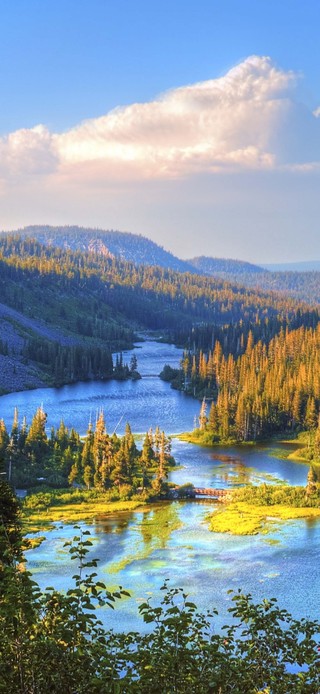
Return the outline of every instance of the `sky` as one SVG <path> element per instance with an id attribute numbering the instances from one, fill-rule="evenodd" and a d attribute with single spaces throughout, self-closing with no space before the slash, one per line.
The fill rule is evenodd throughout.
<path id="1" fill-rule="evenodd" d="M 17 0 L 13 3 L 0 0 L 0 229 L 9 230 L 32 224 L 75 225 L 129 231 L 147 236 L 183 259 L 201 255 L 236 258 L 264 263 L 320 259 L 320 63 L 319 50 L 320 0 L 182 0 Z"/>

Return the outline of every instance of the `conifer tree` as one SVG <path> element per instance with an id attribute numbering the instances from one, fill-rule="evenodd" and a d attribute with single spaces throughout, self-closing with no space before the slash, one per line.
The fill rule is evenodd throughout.
<path id="1" fill-rule="evenodd" d="M 6 456 L 7 448 L 9 441 L 9 437 L 4 420 L 0 418 L 0 458 L 3 462 L 4 461 Z"/>
<path id="2" fill-rule="evenodd" d="M 93 437 L 93 443 L 92 448 L 94 467 L 94 483 L 95 487 L 104 488 L 106 481 L 106 464 L 105 466 L 107 451 L 106 453 L 107 445 L 107 435 L 103 410 L 101 410 L 97 419 L 96 425 Z"/>
<path id="3" fill-rule="evenodd" d="M 43 470 L 45 457 L 48 452 L 49 448 L 47 435 L 45 429 L 47 419 L 48 418 L 41 405 L 37 410 L 32 420 L 26 439 L 26 448 L 31 465 L 31 467 L 35 472 Z"/>
<path id="4" fill-rule="evenodd" d="M 311 466 L 310 466 L 307 477 L 306 494 L 307 497 L 311 495 L 317 491 L 317 476 L 315 471 L 313 467 Z"/>
<path id="5" fill-rule="evenodd" d="M 149 433 L 147 432 L 144 439 L 142 451 L 140 457 L 140 463 L 142 474 L 142 488 L 149 486 L 150 482 L 148 472 L 151 466 L 154 459 L 154 452 L 151 444 L 150 437 Z"/>
<path id="6" fill-rule="evenodd" d="M 81 468 L 83 471 L 83 476 L 84 482 L 89 489 L 92 486 L 94 473 L 93 446 L 93 441 L 94 437 L 92 429 L 92 424 L 90 420 L 88 427 L 87 434 L 84 443 L 81 456 Z"/>
<path id="7" fill-rule="evenodd" d="M 203 399 L 199 416 L 199 428 L 202 432 L 206 427 L 207 421 L 208 421 L 207 416 L 207 405 L 204 397 Z"/>
<path id="8" fill-rule="evenodd" d="M 158 462 L 156 476 L 153 486 L 157 494 L 162 494 L 167 491 L 166 480 L 168 476 L 168 467 L 171 455 L 171 442 L 170 438 L 165 435 L 163 430 L 160 435 L 160 443 L 158 455 Z"/>

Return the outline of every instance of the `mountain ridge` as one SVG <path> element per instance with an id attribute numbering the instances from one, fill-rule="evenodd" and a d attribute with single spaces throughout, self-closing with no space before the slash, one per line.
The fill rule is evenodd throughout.
<path id="1" fill-rule="evenodd" d="M 2 231 L 0 235 L 8 235 L 17 234 L 23 236 L 32 236 L 45 245 L 57 245 L 65 249 L 85 251 L 100 253 L 108 257 L 117 257 L 136 264 L 157 265 L 180 272 L 189 272 L 220 276 L 232 276 L 246 274 L 262 274 L 268 272 L 276 273 L 285 272 L 320 272 L 320 260 L 283 263 L 252 263 L 248 261 L 231 258 L 201 255 L 188 259 L 182 259 L 142 234 L 124 231 L 94 227 L 84 227 L 77 225 L 45 225 L 30 225 L 10 231 Z"/>
<path id="2" fill-rule="evenodd" d="M 145 265 L 166 267 L 178 272 L 196 272 L 195 267 L 171 253 L 155 242 L 142 235 L 114 230 L 105 230 L 97 228 L 81 227 L 76 225 L 68 226 L 34 225 L 30 225 L 14 231 L 5 233 L 18 234 L 22 236 L 33 236 L 41 243 L 48 245 L 56 245 L 65 249 L 95 252 L 111 257 L 117 257 L 121 259 L 138 265 L 145 264 Z"/>
<path id="3" fill-rule="evenodd" d="M 304 272 L 289 270 L 287 264 L 283 264 L 283 271 L 277 271 L 267 270 L 261 265 L 251 263 L 242 260 L 201 256 L 187 260 L 182 260 L 147 237 L 129 232 L 101 229 L 74 225 L 70 226 L 32 225 L 12 232 L 2 232 L 0 236 L 17 234 L 27 238 L 35 238 L 38 242 L 47 246 L 56 246 L 66 250 L 87 252 L 111 259 L 117 259 L 132 263 L 139 266 L 159 267 L 181 273 L 188 273 L 211 277 L 230 282 L 246 288 L 268 291 L 278 291 L 311 304 L 320 304 L 320 272 L 309 269 L 309 261 L 299 264 L 308 267 Z"/>

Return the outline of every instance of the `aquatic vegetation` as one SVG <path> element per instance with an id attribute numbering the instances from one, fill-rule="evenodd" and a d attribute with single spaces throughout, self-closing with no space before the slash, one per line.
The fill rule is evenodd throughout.
<path id="1" fill-rule="evenodd" d="M 135 561 L 146 559 L 157 550 L 166 547 L 173 532 L 182 527 L 182 522 L 179 517 L 175 504 L 164 504 L 155 509 L 143 512 L 141 520 L 137 526 L 137 530 L 140 536 L 138 538 L 130 553 L 126 553 L 124 557 L 118 561 L 113 563 L 106 568 L 107 573 L 117 573 L 122 570 Z"/>
<path id="2" fill-rule="evenodd" d="M 24 552 L 30 550 L 34 549 L 38 547 L 42 544 L 42 542 L 46 540 L 46 536 L 37 536 L 39 537 L 29 538 L 24 538 L 23 541 L 22 548 Z"/>
<path id="3" fill-rule="evenodd" d="M 65 593 L 49 587 L 42 593 L 28 573 L 20 569 L 21 547 L 19 535 L 5 532 L 3 538 L 6 559 L 1 566 L 2 573 L 0 611 L 0 625 L 2 636 L 0 643 L 1 677 L 0 690 L 9 694 L 32 692 L 80 692 L 130 694 L 148 692 L 208 694 L 212 692 L 276 692 L 282 694 L 289 692 L 319 692 L 319 622 L 306 619 L 296 620 L 285 610 L 280 608 L 274 598 L 265 598 L 257 604 L 240 590 L 230 592 L 229 623 L 221 634 L 214 629 L 218 612 L 214 607 L 201 614 L 182 588 L 171 588 L 167 581 L 161 586 L 162 598 L 154 606 L 149 594 L 139 606 L 139 612 L 148 627 L 147 635 L 136 632 L 120 633 L 104 629 L 96 611 L 97 607 L 114 608 L 117 600 L 131 597 L 121 586 L 112 591 L 96 576 L 97 559 L 88 558 L 92 545 L 89 532 L 78 528 L 79 534 L 64 544 L 76 564 L 72 587 Z M 6 516 L 4 529 L 9 530 L 16 521 L 14 507 Z M 270 572 L 269 577 L 276 578 L 276 572 Z"/>
<path id="4" fill-rule="evenodd" d="M 229 533 L 236 535 L 254 535 L 260 532 L 268 532 L 274 524 L 274 520 L 267 519 L 266 510 L 247 506 L 244 504 L 235 504 L 230 506 L 222 511 L 217 511 L 209 516 L 209 527 L 212 532 Z"/>
<path id="5" fill-rule="evenodd" d="M 276 546 L 281 545 L 281 541 L 279 539 L 271 538 L 267 538 L 263 541 L 267 544 L 271 546 Z"/>

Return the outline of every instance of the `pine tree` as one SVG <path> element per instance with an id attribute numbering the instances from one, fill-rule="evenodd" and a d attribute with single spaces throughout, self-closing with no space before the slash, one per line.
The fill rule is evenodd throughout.
<path id="1" fill-rule="evenodd" d="M 67 428 L 64 423 L 63 419 L 61 419 L 59 427 L 55 435 L 56 440 L 58 443 L 61 450 L 65 450 L 68 447 L 69 443 L 69 433 Z"/>
<path id="2" fill-rule="evenodd" d="M 130 372 L 132 373 L 136 371 L 137 371 L 138 363 L 137 357 L 136 354 L 134 354 L 131 356 L 130 363 Z"/>
<path id="3" fill-rule="evenodd" d="M 95 487 L 105 488 L 107 480 L 106 468 L 107 446 L 108 439 L 106 431 L 104 415 L 102 409 L 97 420 L 93 440 L 93 444 L 92 448 L 94 467 L 94 483 Z"/>
<path id="4" fill-rule="evenodd" d="M 204 397 L 203 399 L 199 416 L 199 428 L 201 431 L 205 430 L 208 419 L 207 416 L 207 405 Z"/>
<path id="5" fill-rule="evenodd" d="M 308 399 L 306 408 L 305 421 L 305 425 L 308 430 L 314 429 L 317 427 L 318 419 L 315 402 L 315 398 L 311 395 Z"/>
<path id="6" fill-rule="evenodd" d="M 83 471 L 83 476 L 84 482 L 89 489 L 92 486 L 94 473 L 93 447 L 93 440 L 94 436 L 93 434 L 91 420 L 88 426 L 87 434 L 84 443 L 81 456 L 81 468 Z"/>
<path id="7" fill-rule="evenodd" d="M 4 420 L 2 418 L 0 421 L 0 458 L 3 462 L 5 459 L 7 448 L 9 441 L 9 437 Z"/>
<path id="8" fill-rule="evenodd" d="M 31 467 L 35 473 L 39 472 L 43 470 L 46 455 L 49 451 L 49 444 L 45 428 L 47 417 L 46 413 L 44 411 L 41 405 L 37 410 L 32 420 L 26 439 L 26 448 L 31 465 Z"/>
<path id="9" fill-rule="evenodd" d="M 168 476 L 168 467 L 171 456 L 171 439 L 167 437 L 162 430 L 160 437 L 160 443 L 158 457 L 158 463 L 156 477 L 153 486 L 157 494 L 162 494 L 167 492 L 166 480 Z"/>
<path id="10" fill-rule="evenodd" d="M 151 444 L 150 437 L 149 433 L 147 432 L 144 439 L 142 451 L 140 457 L 140 463 L 142 475 L 142 488 L 149 486 L 150 482 L 148 472 L 153 462 L 154 458 L 154 452 Z"/>
<path id="11" fill-rule="evenodd" d="M 306 496 L 310 496 L 311 495 L 317 491 L 317 476 L 315 471 L 313 467 L 311 466 L 310 466 L 307 477 Z"/>
<path id="12" fill-rule="evenodd" d="M 83 473 L 83 480 L 88 490 L 92 487 L 93 483 L 93 470 L 91 466 L 89 465 L 85 465 Z"/>
<path id="13" fill-rule="evenodd" d="M 320 415 L 319 413 L 318 421 L 318 425 L 317 429 L 315 433 L 314 446 L 314 456 L 316 459 L 320 459 Z"/>
<path id="14" fill-rule="evenodd" d="M 208 428 L 213 437 L 218 436 L 219 432 L 219 423 L 217 409 L 216 405 L 213 401 L 210 408 L 208 420 L 207 425 Z"/>

